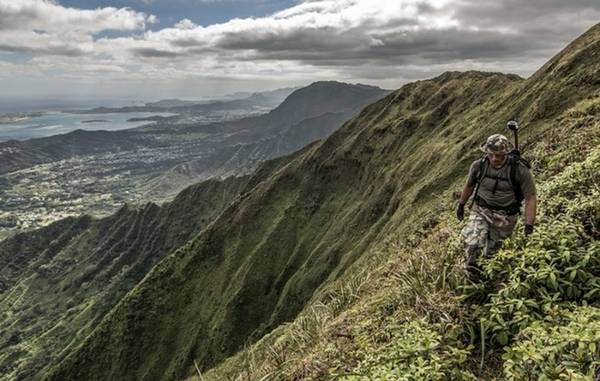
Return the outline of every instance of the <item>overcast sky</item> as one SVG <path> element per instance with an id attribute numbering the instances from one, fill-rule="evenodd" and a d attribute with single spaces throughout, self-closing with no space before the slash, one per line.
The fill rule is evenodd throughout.
<path id="1" fill-rule="evenodd" d="M 320 79 L 367 83 L 394 89 L 409 81 L 431 77 L 448 70 L 477 70 L 511 72 L 527 77 L 568 43 L 600 20 L 600 0 L 219 0 L 0 0 L 0 97 L 84 97 L 88 98 L 125 97 L 148 100 L 177 96 L 183 98 L 217 95 L 239 91 L 255 91 L 306 84 Z"/>

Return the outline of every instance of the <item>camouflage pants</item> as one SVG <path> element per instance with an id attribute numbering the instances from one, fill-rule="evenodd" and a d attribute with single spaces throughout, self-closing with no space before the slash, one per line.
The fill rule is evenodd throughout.
<path id="1" fill-rule="evenodd" d="M 468 222 L 461 232 L 461 234 L 466 244 L 467 262 L 467 266 L 478 268 L 476 262 L 481 253 L 485 256 L 490 256 L 494 253 L 501 247 L 503 240 L 510 236 L 512 233 L 518 217 L 517 215 L 509 215 L 502 211 L 493 211 L 474 204 Z"/>

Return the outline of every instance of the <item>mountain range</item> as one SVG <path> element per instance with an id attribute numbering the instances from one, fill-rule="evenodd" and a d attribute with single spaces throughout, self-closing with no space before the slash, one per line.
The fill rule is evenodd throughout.
<path id="1" fill-rule="evenodd" d="M 264 160 L 288 154 L 330 134 L 367 104 L 386 95 L 388 91 L 364 85 L 353 85 L 336 82 L 318 82 L 293 92 L 279 105 L 269 112 L 258 115 L 211 123 L 202 122 L 205 114 L 183 114 L 158 118 L 155 123 L 138 128 L 115 131 L 89 131 L 77 130 L 67 134 L 23 141 L 11 141 L 0 143 L 0 200 L 8 200 L 0 208 L 0 239 L 15 232 L 42 226 L 60 218 L 82 214 L 105 216 L 114 212 L 125 202 L 133 204 L 170 201 L 184 188 L 201 180 L 250 174 Z M 260 93 L 243 100 L 252 103 L 251 97 L 280 97 L 283 90 L 270 93 Z"/>
<path id="2" fill-rule="evenodd" d="M 531 366 L 541 355 L 523 358 L 538 348 L 551 348 L 538 341 L 576 326 L 597 325 L 592 309 L 600 306 L 593 290 L 599 286 L 597 179 L 590 168 L 598 168 L 600 124 L 600 28 L 598 24 L 563 50 L 528 79 L 500 73 L 448 72 L 432 79 L 410 83 L 367 106 L 327 137 L 291 154 L 261 163 L 250 176 L 198 184 L 192 200 L 180 194 L 171 204 L 132 211 L 125 209 L 100 222 L 85 218 L 60 221 L 40 231 L 20 235 L 0 243 L 0 260 L 3 266 L 0 300 L 3 312 L 0 363 L 7 379 L 86 380 L 177 380 L 204 374 L 212 380 L 241 379 L 389 379 L 426 371 L 434 379 L 520 379 L 519 366 L 534 377 L 562 371 L 580 361 L 581 371 L 594 376 L 593 360 L 557 360 L 552 356 L 553 370 Z M 482 142 L 514 118 L 521 123 L 521 150 L 530 153 L 545 210 L 541 215 L 538 234 L 528 243 L 517 237 L 496 259 L 487 259 L 488 283 L 468 285 L 458 269 L 461 251 L 455 247 L 457 224 L 449 222 L 454 204 L 450 195 L 461 186 Z M 269 136 L 259 150 L 284 154 L 301 147 L 284 144 L 281 135 L 318 130 L 324 115 L 318 104 L 337 96 L 321 90 L 311 103 L 299 101 L 302 89 L 262 119 L 232 122 L 218 127 L 234 133 L 229 146 L 254 140 L 263 133 Z M 170 235 L 179 239 L 164 240 L 160 221 L 169 221 L 169 207 L 192 214 L 186 218 L 174 212 Z M 359 286 L 340 288 L 340 284 L 351 285 L 356 274 L 365 276 Z M 100 285 L 114 285 L 120 292 L 100 293 Z M 82 333 L 75 335 L 67 330 L 75 319 Z M 215 126 L 180 128 L 209 133 Z M 190 163 L 176 171 L 201 172 Z M 234 155 L 252 157 L 254 150 L 238 150 Z M 332 104 L 338 109 L 348 102 L 342 96 Z M 591 332 L 580 344 L 599 341 Z M 539 262 L 559 252 L 564 259 Z M 565 333 L 566 345 L 576 339 Z M 521 293 L 520 284 L 534 285 Z M 213 201 L 225 192 L 220 204 Z M 464 294 L 471 286 L 476 294 Z M 582 352 L 597 353 L 597 347 Z M 195 209 L 205 201 L 206 209 Z"/>
<path id="3" fill-rule="evenodd" d="M 37 164 L 66 159 L 72 157 L 106 152 L 131 150 L 137 148 L 161 147 L 173 142 L 162 136 L 166 134 L 172 136 L 199 132 L 211 134 L 224 133 L 228 135 L 241 132 L 253 137 L 264 138 L 264 133 L 283 134 L 294 124 L 300 123 L 304 119 L 309 119 L 330 113 L 342 113 L 348 115 L 387 92 L 377 88 L 360 85 L 352 85 L 332 82 L 328 83 L 323 82 L 314 84 L 299 94 L 295 92 L 278 107 L 263 117 L 242 119 L 232 123 L 217 123 L 199 126 L 194 123 L 184 124 L 180 131 L 174 131 L 173 126 L 167 123 L 159 123 L 146 128 L 115 131 L 88 131 L 78 130 L 67 134 L 23 141 L 10 141 L 0 143 L 0 174 L 11 172 Z M 293 116 L 287 117 L 283 110 L 300 109 L 307 111 L 301 117 Z M 319 97 L 318 93 L 327 93 L 327 87 L 337 96 L 327 100 Z M 234 140 L 235 144 L 254 143 L 243 137 Z M 211 137 L 208 144 L 213 144 L 217 137 Z M 216 107 L 222 103 L 217 103 L 203 106 Z M 255 94 L 255 97 L 268 98 L 262 94 Z M 307 106 L 317 99 L 322 102 Z M 246 129 L 252 129 L 252 135 L 246 133 Z M 172 110 L 161 106 L 160 111 Z M 328 126 L 324 133 L 328 133 L 332 127 Z M 296 115 L 303 114 L 297 111 Z M 276 98 L 280 95 L 277 91 Z"/>
<path id="4" fill-rule="evenodd" d="M 161 207 L 151 203 L 137 210 L 124 207 L 111 217 L 98 220 L 88 216 L 64 220 L 32 234 L 31 242 L 27 233 L 2 242 L 3 264 L 0 279 L 3 309 L 14 312 L 4 321 L 6 328 L 20 321 L 29 321 L 40 313 L 40 322 L 24 332 L 5 329 L 4 343 L 17 343 L 19 347 L 29 347 L 26 351 L 16 350 L 11 344 L 5 349 L 2 363 L 17 364 L 16 377 L 26 379 L 36 374 L 47 361 L 79 343 L 70 336 L 85 337 L 93 326 L 161 259 L 197 234 L 242 191 L 245 177 L 232 177 L 222 182 L 213 180 L 193 186 L 177 195 L 173 201 Z M 280 156 L 293 151 L 332 132 L 363 105 L 386 93 L 375 87 L 328 82 L 320 82 L 294 92 L 277 108 L 263 116 L 203 126 L 189 125 L 175 133 L 184 136 L 201 132 L 212 153 L 201 159 L 177 165 L 151 182 L 153 188 L 162 187 L 160 194 L 175 192 L 200 174 L 205 178 L 238 174 L 247 168 L 254 168 L 267 158 Z M 112 132 L 96 131 L 77 131 L 65 135 L 14 143 L 21 152 L 34 153 L 43 159 L 57 160 L 72 155 L 85 155 L 98 150 L 131 150 L 137 142 L 148 142 L 148 131 L 125 130 Z M 25 166 L 29 161 L 21 161 L 14 153 L 5 157 L 16 165 Z M 31 294 L 7 292 L 22 288 L 36 290 Z M 54 333 L 41 339 L 36 337 L 47 330 Z M 54 235 L 63 229 L 61 237 L 54 245 Z M 156 134 L 173 135 L 174 131 L 167 129 Z M 27 302 L 24 306 L 14 302 L 17 295 L 17 301 Z M 40 258 L 30 257 L 32 249 Z M 164 125 L 152 128 L 159 131 Z M 53 326 L 57 321 L 61 322 L 59 327 Z M 46 295 L 59 296 L 46 299 Z M 15 257 L 14 252 L 24 252 Z M 31 289 L 29 282 L 37 285 Z"/>

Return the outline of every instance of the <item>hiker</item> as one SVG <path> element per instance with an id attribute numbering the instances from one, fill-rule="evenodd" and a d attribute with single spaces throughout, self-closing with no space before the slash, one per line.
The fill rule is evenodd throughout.
<path id="1" fill-rule="evenodd" d="M 467 181 L 461 193 L 456 213 L 457 218 L 463 221 L 465 205 L 475 191 L 468 223 L 461 232 L 466 243 L 467 259 L 467 269 L 472 274 L 474 269 L 480 271 L 476 261 L 483 250 L 483 256 L 490 256 L 500 248 L 504 239 L 511 235 L 520 213 L 522 200 L 525 200 L 524 217 L 524 233 L 527 237 L 533 232 L 536 214 L 536 190 L 534 180 L 528 164 L 520 158 L 517 150 L 513 151 L 513 145 L 504 135 L 496 134 L 489 137 L 486 142 L 481 148 L 486 155 L 472 164 Z"/>

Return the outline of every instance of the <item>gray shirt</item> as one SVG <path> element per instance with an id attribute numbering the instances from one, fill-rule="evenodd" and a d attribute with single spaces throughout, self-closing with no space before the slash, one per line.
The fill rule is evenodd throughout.
<path id="1" fill-rule="evenodd" d="M 487 164 L 487 169 L 484 167 L 485 175 L 481 181 L 477 195 L 487 204 L 494 207 L 507 207 L 514 203 L 515 199 L 514 189 L 510 180 L 510 169 L 511 165 L 507 159 L 504 165 L 498 169 L 493 168 L 491 164 Z M 532 173 L 523 163 L 519 163 L 518 170 L 516 177 L 520 184 L 523 194 L 525 198 L 536 194 L 535 184 Z M 471 166 L 467 183 L 471 186 L 476 186 L 477 178 L 477 173 L 479 172 L 480 160 L 476 160 Z"/>

